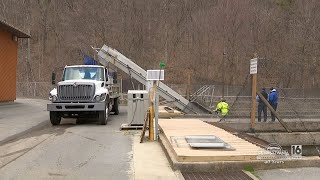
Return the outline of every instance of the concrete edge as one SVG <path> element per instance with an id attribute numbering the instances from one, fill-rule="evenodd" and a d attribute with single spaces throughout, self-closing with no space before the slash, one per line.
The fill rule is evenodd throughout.
<path id="1" fill-rule="evenodd" d="M 48 126 L 49 127 L 50 122 L 48 121 L 44 121 L 28 129 L 13 135 L 7 137 L 1 140 L 0 141 L 0 146 L 1 146 L 20 137 L 32 132 L 33 131 L 41 130 L 42 129 Z"/>
<path id="2" fill-rule="evenodd" d="M 175 158 L 173 154 L 170 149 L 170 147 L 168 147 L 167 143 L 162 140 L 166 138 L 164 136 L 161 132 L 161 134 L 159 134 L 159 141 L 162 148 L 164 152 L 171 167 L 174 171 L 176 171 L 180 169 L 176 169 L 174 165 L 174 164 L 178 163 Z"/>
<path id="3" fill-rule="evenodd" d="M 182 174 L 181 171 L 177 170 L 175 171 L 174 172 L 178 180 L 185 180 L 185 179 Z"/>
<path id="4" fill-rule="evenodd" d="M 11 105 L 19 104 L 20 103 L 16 103 L 13 101 L 0 101 L 0 106 L 4 106 Z"/>
<path id="5" fill-rule="evenodd" d="M 173 154 L 170 149 L 169 150 L 169 152 L 166 148 L 169 145 L 165 145 L 162 140 L 164 138 L 165 138 L 163 134 L 161 133 L 159 136 L 159 141 L 160 145 L 164 152 L 169 163 L 171 167 L 174 171 L 176 175 L 176 177 L 180 180 L 185 180 L 185 179 L 182 174 L 180 170 L 175 168 L 174 165 L 174 163 L 177 163 L 175 159 Z"/>
<path id="6" fill-rule="evenodd" d="M 223 161 L 201 162 L 178 162 L 175 157 L 169 146 L 168 142 L 162 133 L 159 136 L 159 141 L 162 148 L 165 153 L 169 163 L 174 171 L 175 170 L 191 172 L 213 172 L 239 170 L 243 170 L 245 166 L 252 166 L 256 170 L 278 169 L 279 168 L 290 168 L 311 167 L 320 167 L 320 158 L 318 157 L 299 159 L 279 161 L 281 163 L 265 163 L 267 162 L 262 160 L 248 161 Z"/>
<path id="7" fill-rule="evenodd" d="M 317 120 L 311 121 L 305 121 L 301 120 L 299 121 L 289 122 L 285 121 L 286 125 L 294 132 L 319 132 L 320 130 L 320 125 L 318 121 Z M 282 133 L 280 132 L 288 133 L 284 127 L 279 124 L 279 122 L 273 122 L 267 121 L 269 122 L 256 122 L 255 127 L 255 132 L 258 133 Z M 222 126 L 228 127 L 240 132 L 250 132 L 250 122 L 232 122 L 224 121 L 226 122 L 222 122 L 218 123 L 224 125 Z M 209 121 L 203 120 L 207 123 L 213 125 L 217 122 L 211 121 Z"/>
<path id="8" fill-rule="evenodd" d="M 243 172 L 247 175 L 254 180 L 260 180 L 260 179 L 250 172 L 248 171 L 242 170 L 242 172 Z"/>

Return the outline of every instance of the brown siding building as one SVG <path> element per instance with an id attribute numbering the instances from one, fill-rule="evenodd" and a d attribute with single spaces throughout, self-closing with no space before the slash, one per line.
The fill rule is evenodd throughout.
<path id="1" fill-rule="evenodd" d="M 18 52 L 18 38 L 30 38 L 30 36 L 5 22 L 1 20 L 0 21 L 0 102 L 13 101 L 16 99 L 16 71 Z"/>

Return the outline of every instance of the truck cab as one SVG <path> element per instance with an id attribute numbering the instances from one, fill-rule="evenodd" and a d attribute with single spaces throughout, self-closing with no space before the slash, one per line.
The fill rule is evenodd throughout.
<path id="1" fill-rule="evenodd" d="M 60 124 L 62 118 L 77 118 L 77 123 L 80 123 L 82 118 L 97 118 L 99 124 L 106 125 L 110 112 L 114 112 L 114 114 L 119 114 L 119 94 L 112 91 L 112 86 L 116 81 L 116 74 L 108 71 L 104 66 L 96 65 L 73 65 L 71 66 L 66 66 L 63 72 L 62 81 L 58 82 L 56 86 L 49 94 L 50 103 L 47 104 L 47 109 L 49 112 L 52 125 L 56 125 Z M 55 84 L 55 75 L 53 72 L 52 79 L 53 84 Z"/>

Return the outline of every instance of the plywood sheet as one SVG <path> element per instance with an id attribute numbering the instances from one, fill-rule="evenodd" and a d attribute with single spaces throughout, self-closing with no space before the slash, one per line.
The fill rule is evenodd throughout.
<path id="1" fill-rule="evenodd" d="M 258 154 L 265 150 L 232 134 L 222 129 L 206 123 L 198 119 L 159 119 L 159 125 L 166 139 L 165 140 L 169 142 L 171 146 L 171 149 L 175 154 L 178 161 L 190 162 L 194 162 L 223 161 L 237 161 L 256 160 Z M 214 149 L 192 149 L 186 142 L 185 144 L 181 143 L 183 137 L 190 135 L 213 135 L 218 137 L 236 149 L 233 151 L 229 151 Z"/>
<path id="2" fill-rule="evenodd" d="M 171 118 L 175 118 L 179 116 L 182 116 L 183 114 L 183 113 L 177 110 L 173 109 L 171 110 L 173 111 L 167 111 L 165 108 L 168 106 L 159 106 L 159 118 L 164 118 L 166 119 Z"/>

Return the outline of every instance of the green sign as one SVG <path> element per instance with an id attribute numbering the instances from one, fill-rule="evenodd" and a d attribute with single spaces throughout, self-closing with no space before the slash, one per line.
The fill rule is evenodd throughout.
<path id="1" fill-rule="evenodd" d="M 166 66 L 166 64 L 162 62 L 158 65 L 160 65 L 160 68 L 162 68 Z"/>

